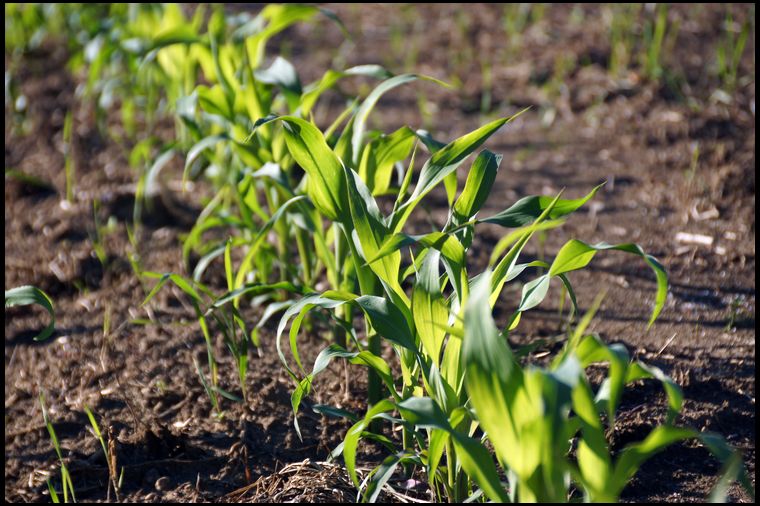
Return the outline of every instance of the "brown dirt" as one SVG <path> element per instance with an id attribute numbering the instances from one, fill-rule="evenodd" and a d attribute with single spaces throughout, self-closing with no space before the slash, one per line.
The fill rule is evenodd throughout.
<path id="1" fill-rule="evenodd" d="M 670 17 L 681 19 L 680 38 L 665 61 L 689 93 L 647 83 L 633 69 L 625 83 L 608 77 L 609 49 L 600 6 L 555 6 L 525 34 L 523 45 L 515 55 L 503 50 L 500 5 L 477 5 L 465 11 L 453 6 L 333 5 L 355 38 L 345 43 L 336 27 L 323 21 L 290 29 L 276 40 L 309 83 L 333 64 L 381 63 L 400 73 L 410 45 L 420 45 L 413 70 L 447 80 L 457 74 L 463 87 L 453 92 L 427 84 L 405 86 L 382 100 L 375 116 L 376 127 L 425 126 L 417 111 L 420 90 L 429 103 L 435 136 L 451 140 L 481 124 L 481 62 L 493 54 L 492 116 L 510 114 L 529 104 L 535 108 L 487 144 L 505 158 L 484 216 L 526 195 L 566 189 L 566 196 L 578 197 L 603 180 L 609 181 L 593 202 L 548 237 L 543 252 L 534 245 L 526 255 L 551 257 L 567 239 L 638 243 L 666 266 L 671 286 L 666 306 L 656 325 L 646 330 L 655 280 L 643 262 L 620 253 L 599 253 L 588 269 L 571 275 L 582 311 L 602 288 L 608 292 L 591 328 L 609 342 L 623 342 L 634 355 L 662 368 L 683 386 L 687 401 L 680 422 L 700 430 L 717 431 L 741 451 L 755 483 L 755 130 L 754 33 L 750 38 L 741 69 L 749 79 L 741 83 L 728 105 L 710 98 L 717 84 L 704 72 L 718 39 L 726 7 L 734 10 L 736 20 L 750 15 L 749 6 L 673 6 Z M 126 226 L 132 215 L 135 176 L 126 162 L 127 147 L 99 135 L 90 109 L 75 104 L 75 79 L 64 69 L 64 52 L 48 47 L 28 57 L 15 79 L 29 102 L 27 133 L 19 133 L 6 105 L 5 164 L 52 183 L 48 190 L 5 177 L 5 287 L 35 284 L 55 299 L 57 333 L 43 344 L 31 341 L 46 317 L 37 307 L 7 308 L 5 324 L 5 497 L 14 502 L 48 500 L 46 478 L 60 486 L 57 460 L 43 421 L 37 395 L 43 391 L 80 500 L 105 501 L 108 471 L 98 441 L 89 433 L 85 403 L 113 430 L 119 465 L 125 467 L 123 501 L 353 500 L 345 472 L 322 462 L 341 440 L 349 424 L 310 412 L 310 404 L 328 403 L 361 412 L 363 381 L 359 376 L 346 392 L 343 366 L 334 363 L 319 379 L 315 391 L 299 415 L 304 441 L 294 434 L 289 400 L 292 384 L 277 360 L 270 325 L 259 353 L 252 353 L 245 404 L 223 401 L 224 418 L 215 418 L 192 361 L 205 364 L 205 345 L 191 308 L 179 290 L 164 289 L 147 308 L 141 305 L 146 293 L 130 267 Z M 676 445 L 645 464 L 623 495 L 623 501 L 704 501 L 719 472 L 719 465 L 700 445 Z M 201 208 L 198 193 L 181 194 L 166 190 L 140 231 L 139 253 L 143 267 L 154 272 L 182 272 L 180 240 Z M 663 395 L 654 385 L 642 384 L 626 393 L 612 447 L 642 438 L 665 414 Z M 559 335 L 562 324 L 555 295 L 525 316 L 514 341 Z M 76 204 L 61 206 L 65 186 L 62 149 L 63 117 L 75 107 Z M 93 252 L 93 201 L 98 200 L 100 223 L 115 215 L 117 227 L 102 240 L 109 257 L 104 267 Z M 221 387 L 241 396 L 229 352 L 218 342 Z M 572 57 L 577 62 L 555 95 L 545 86 L 557 59 Z M 482 267 L 501 231 L 485 227 L 472 253 Z M 519 284 L 505 293 L 497 316 L 506 317 L 519 298 Z M 325 341 L 314 335 L 303 342 L 306 363 L 313 360 Z M 678 241 L 678 232 L 711 236 L 711 247 Z M 393 30 L 406 30 L 406 51 L 393 51 Z M 694 178 L 688 175 L 696 141 L 700 155 Z M 181 167 L 172 167 L 163 174 L 167 180 L 179 180 Z M 730 500 L 747 501 L 746 493 L 733 486 Z M 427 219 L 421 212 L 413 226 L 425 231 Z M 363 460 L 372 463 L 378 454 L 368 447 Z M 111 331 L 103 336 L 105 315 L 110 315 Z M 429 219 L 440 221 L 441 214 L 431 205 Z M 555 115 L 550 126 L 540 120 Z"/>

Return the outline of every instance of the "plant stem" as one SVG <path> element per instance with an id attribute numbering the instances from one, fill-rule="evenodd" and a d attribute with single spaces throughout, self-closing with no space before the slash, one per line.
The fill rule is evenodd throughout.
<path id="1" fill-rule="evenodd" d="M 377 284 L 372 272 L 368 266 L 362 264 L 361 257 L 353 242 L 350 231 L 348 226 L 344 224 L 344 231 L 347 244 L 351 252 L 360 286 L 360 290 L 362 294 L 375 294 L 377 290 Z M 369 409 L 380 401 L 383 397 L 383 390 L 381 380 L 379 376 L 372 368 L 368 368 L 368 405 Z M 377 356 L 381 356 L 381 344 L 380 337 L 374 330 L 369 321 L 365 319 L 366 329 L 366 334 L 368 342 L 368 350 Z M 381 420 L 378 419 L 371 421 L 369 430 L 376 433 L 380 432 L 382 427 Z"/>

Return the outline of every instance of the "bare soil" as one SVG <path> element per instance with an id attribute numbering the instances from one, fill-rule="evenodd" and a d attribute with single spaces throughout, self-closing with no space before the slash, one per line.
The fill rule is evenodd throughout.
<path id="1" fill-rule="evenodd" d="M 587 309 L 598 292 L 606 290 L 604 302 L 591 328 L 609 342 L 623 342 L 634 356 L 660 367 L 682 385 L 687 400 L 679 423 L 719 433 L 742 452 L 754 484 L 755 464 L 755 128 L 754 31 L 750 37 L 741 69 L 744 76 L 728 104 L 712 95 L 718 83 L 706 71 L 720 36 L 727 8 L 740 20 L 751 14 L 747 5 L 672 6 L 671 19 L 680 19 L 680 33 L 665 62 L 682 86 L 648 83 L 635 68 L 621 80 L 609 77 L 610 49 L 601 7 L 556 5 L 523 35 L 523 45 L 513 54 L 506 52 L 499 5 L 421 5 L 411 6 L 332 5 L 353 35 L 350 42 L 328 20 L 297 26 L 277 38 L 271 49 L 284 49 L 307 83 L 331 66 L 380 63 L 395 71 L 413 70 L 447 80 L 456 74 L 462 86 L 452 92 L 430 84 L 408 85 L 382 99 L 373 119 L 378 128 L 430 126 L 437 138 L 451 139 L 473 129 L 489 117 L 511 114 L 528 105 L 534 108 L 489 141 L 488 148 L 505 156 L 496 184 L 483 215 L 501 210 L 524 195 L 566 190 L 566 196 L 579 197 L 604 180 L 608 182 L 596 198 L 539 246 L 533 243 L 526 255 L 550 258 L 567 239 L 638 243 L 666 266 L 671 286 L 664 312 L 651 330 L 646 328 L 655 290 L 654 277 L 643 262 L 621 253 L 599 253 L 588 269 L 570 275 L 582 310 Z M 342 467 L 323 463 L 347 431 L 348 423 L 311 412 L 310 405 L 328 403 L 361 413 L 364 378 L 336 363 L 323 374 L 299 416 L 304 441 L 295 435 L 290 404 L 292 384 L 277 360 L 271 325 L 262 336 L 261 350 L 252 352 L 246 403 L 223 401 L 224 418 L 215 417 L 193 363 L 205 364 L 205 344 L 188 302 L 179 290 L 164 289 L 149 306 L 141 306 L 147 292 L 130 267 L 126 227 L 131 221 L 136 176 L 127 163 L 128 147 L 99 134 L 91 108 L 79 104 L 74 94 L 77 81 L 65 68 L 66 53 L 54 44 L 29 55 L 16 79 L 28 102 L 28 130 L 20 133 L 6 104 L 5 165 L 50 182 L 49 189 L 5 177 L 5 288 L 31 283 L 45 290 L 56 303 L 56 334 L 42 344 L 31 339 L 45 323 L 46 313 L 35 307 L 5 309 L 5 498 L 11 502 L 48 501 L 47 477 L 60 489 L 57 459 L 42 418 L 38 395 L 43 392 L 80 501 L 106 501 L 107 466 L 83 409 L 86 403 L 112 432 L 119 467 L 126 469 L 120 499 L 132 502 L 247 501 L 350 501 L 356 497 Z M 623 501 L 705 501 L 721 466 L 696 442 L 673 446 L 646 463 L 623 494 Z M 165 170 L 166 188 L 141 227 L 138 253 L 145 270 L 183 273 L 181 241 L 200 210 L 204 184 L 185 194 L 173 190 L 182 168 Z M 642 437 L 665 416 L 665 397 L 656 385 L 645 383 L 627 391 L 612 442 L 615 449 Z M 513 340 L 517 343 L 560 335 L 563 323 L 554 293 L 541 306 L 526 314 Z M 75 114 L 76 203 L 66 206 L 62 131 L 65 112 L 71 108 Z M 485 228 L 473 247 L 476 265 L 483 266 L 502 230 Z M 230 355 L 219 342 L 221 387 L 241 396 Z M 101 224 L 116 218 L 115 229 L 102 238 L 108 257 L 103 265 L 94 252 L 95 212 Z M 554 94 L 546 85 L 559 57 L 576 61 Z M 491 113 L 479 113 L 484 90 L 482 62 L 492 62 Z M 316 332 L 302 338 L 306 364 L 327 344 Z M 503 295 L 496 317 L 504 318 L 519 300 L 520 283 Z M 443 217 L 433 203 L 411 226 L 421 232 Z M 680 233 L 708 235 L 711 245 L 687 242 Z M 394 29 L 405 33 L 403 52 L 393 52 Z M 378 451 L 367 446 L 363 466 L 377 461 Z M 427 120 L 417 112 L 421 92 L 429 107 Z M 749 501 L 742 490 L 731 487 L 731 501 Z M 700 156 L 692 174 L 692 154 L 698 142 Z M 413 63 L 403 60 L 413 49 L 419 56 Z M 110 319 L 110 331 L 104 336 L 104 319 Z"/>

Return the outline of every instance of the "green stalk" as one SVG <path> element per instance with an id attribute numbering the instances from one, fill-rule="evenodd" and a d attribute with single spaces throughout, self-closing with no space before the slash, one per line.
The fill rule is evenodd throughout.
<path id="1" fill-rule="evenodd" d="M 412 432 L 404 425 L 402 435 L 402 445 L 405 452 L 413 453 L 414 447 L 414 438 Z M 410 385 L 404 385 L 402 391 L 402 398 L 405 399 L 412 397 L 413 393 L 413 387 Z M 414 468 L 413 464 L 406 462 L 403 466 L 405 476 L 411 478 Z"/>
<path id="2" fill-rule="evenodd" d="M 342 288 L 345 283 L 348 274 L 344 270 L 341 275 L 340 266 L 344 265 L 346 251 L 345 236 L 337 229 L 338 225 L 336 223 L 335 235 L 334 243 L 335 257 L 335 263 L 337 271 L 336 278 L 341 277 L 340 285 L 332 284 Z M 352 322 L 351 311 L 351 305 L 342 305 L 335 309 L 336 317 L 350 326 Z M 339 325 L 334 327 L 333 332 L 333 342 L 345 348 L 347 345 L 346 329 Z"/>
<path id="3" fill-rule="evenodd" d="M 277 253 L 279 258 L 283 259 L 287 258 L 287 229 L 283 221 L 278 221 L 274 226 L 277 237 Z M 270 213 L 270 215 L 275 213 L 278 207 L 275 203 L 270 192 L 271 186 L 265 183 L 264 193 Z M 279 272 L 280 274 L 279 281 L 285 281 L 289 280 L 286 263 L 280 261 L 279 266 Z M 261 279 L 262 282 L 267 282 L 268 280 Z"/>
<path id="4" fill-rule="evenodd" d="M 455 464 L 453 456 L 453 445 L 450 439 L 446 444 L 447 475 L 447 480 L 448 482 L 447 487 L 449 491 L 449 502 L 461 502 L 458 498 L 456 487 Z"/>
<path id="5" fill-rule="evenodd" d="M 360 256 L 350 236 L 350 232 L 347 226 L 344 224 L 344 230 L 346 237 L 346 242 L 350 250 L 359 282 L 361 294 L 367 295 L 376 293 L 377 284 L 373 274 L 369 266 L 363 264 Z M 372 368 L 368 368 L 368 404 L 370 409 L 383 398 L 383 390 L 381 378 Z M 376 356 L 381 356 L 381 344 L 380 337 L 374 330 L 369 321 L 365 319 L 366 331 L 368 343 L 368 350 Z M 370 422 L 370 432 L 380 432 L 381 426 L 381 420 L 377 419 Z"/>
<path id="6" fill-rule="evenodd" d="M 295 234 L 297 246 L 303 267 L 303 281 L 306 286 L 311 286 L 312 282 L 311 269 L 312 258 L 310 249 L 306 247 L 306 242 L 305 231 L 301 229 L 297 229 Z"/>

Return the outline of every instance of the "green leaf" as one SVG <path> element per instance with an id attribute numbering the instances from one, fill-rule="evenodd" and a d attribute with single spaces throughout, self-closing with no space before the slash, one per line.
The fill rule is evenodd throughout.
<path id="1" fill-rule="evenodd" d="M 345 70 L 341 72 L 333 70 L 328 70 L 318 82 L 313 84 L 306 89 L 301 97 L 300 106 L 301 115 L 307 117 L 321 95 L 326 91 L 333 87 L 337 81 L 345 77 L 354 76 L 366 76 L 381 79 L 389 78 L 393 75 L 380 65 L 359 65 Z"/>
<path id="2" fill-rule="evenodd" d="M 359 173 L 374 196 L 385 193 L 389 188 L 394 166 L 398 162 L 406 159 L 411 152 L 415 141 L 415 133 L 408 127 L 404 126 L 391 134 L 382 136 L 371 143 L 365 148 L 359 169 Z"/>
<path id="3" fill-rule="evenodd" d="M 552 203 L 555 197 L 543 196 L 529 196 L 523 198 L 507 209 L 490 217 L 477 221 L 480 223 L 490 223 L 499 225 L 506 228 L 515 228 L 527 225 L 537 219 Z M 593 197 L 604 184 L 604 183 L 594 188 L 590 193 L 583 197 L 578 199 L 559 199 L 552 207 L 547 217 L 550 219 L 556 219 L 569 214 L 577 210 Z"/>
<path id="4" fill-rule="evenodd" d="M 495 267 L 491 281 L 491 293 L 489 301 L 492 308 L 499 296 L 509 274 L 513 269 L 522 250 L 535 232 L 553 209 L 554 204 L 560 199 L 561 191 L 555 198 L 544 210 L 529 227 L 526 227 L 518 240 L 499 262 Z"/>
<path id="5" fill-rule="evenodd" d="M 283 121 L 285 126 L 285 134 L 288 150 L 298 164 L 304 169 L 308 176 L 307 189 L 309 196 L 319 211 L 331 220 L 347 223 L 350 218 L 347 187 L 342 165 L 339 159 L 327 144 L 321 132 L 312 124 L 302 119 L 290 116 L 283 116 L 275 119 Z"/>
<path id="6" fill-rule="evenodd" d="M 392 217 L 390 230 L 394 233 L 399 231 L 413 209 L 425 195 L 429 192 L 448 175 L 456 170 L 463 161 L 503 125 L 511 121 L 522 113 L 519 113 L 510 117 L 496 120 L 452 142 L 434 153 L 424 165 L 414 190 L 408 201 L 399 207 Z"/>
<path id="7" fill-rule="evenodd" d="M 402 74 L 386 80 L 381 83 L 368 95 L 359 108 L 356 113 L 353 125 L 353 130 L 351 142 L 353 157 L 353 167 L 358 168 L 361 146 L 363 140 L 367 119 L 370 113 L 383 94 L 396 87 L 419 79 L 423 79 L 447 86 L 446 84 L 436 79 L 430 77 L 413 74 Z"/>
<path id="8" fill-rule="evenodd" d="M 34 304 L 38 304 L 47 310 L 50 316 L 50 323 L 38 335 L 34 337 L 34 341 L 42 341 L 50 337 L 55 329 L 55 317 L 52 300 L 45 292 L 36 287 L 29 285 L 25 285 L 5 291 L 5 307 L 20 306 Z"/>
<path id="9" fill-rule="evenodd" d="M 295 68 L 290 62 L 278 55 L 268 69 L 256 70 L 253 74 L 258 81 L 268 84 L 276 85 L 290 92 L 300 94 L 302 91 L 301 83 Z"/>
<path id="10" fill-rule="evenodd" d="M 406 319 L 402 310 L 390 301 L 382 297 L 368 295 L 356 298 L 353 302 L 357 304 L 366 314 L 373 328 L 382 336 L 389 341 L 411 351 L 416 352 L 416 347 L 414 343 L 414 339 Z"/>
<path id="11" fill-rule="evenodd" d="M 669 426 L 658 426 L 650 432 L 643 441 L 627 445 L 620 454 L 615 464 L 613 474 L 608 486 L 616 497 L 624 487 L 636 473 L 642 463 L 672 444 L 687 439 L 695 437 L 699 434 L 692 429 Z"/>
<path id="12" fill-rule="evenodd" d="M 668 414 L 666 422 L 671 424 L 681 409 L 683 404 L 683 392 L 680 386 L 671 378 L 666 375 L 657 367 L 645 364 L 639 361 L 635 361 L 630 366 L 626 372 L 625 383 L 627 384 L 640 379 L 655 379 L 661 382 L 668 398 Z"/>
<path id="13" fill-rule="evenodd" d="M 303 195 L 294 197 L 283 203 L 264 225 L 257 231 L 256 235 L 250 243 L 246 255 L 242 261 L 235 277 L 234 287 L 238 288 L 242 286 L 249 271 L 250 273 L 252 263 L 255 257 L 260 254 L 259 247 L 266 238 L 269 232 L 272 228 L 286 213 L 291 206 L 306 198 Z"/>
<path id="14" fill-rule="evenodd" d="M 209 308 L 206 314 L 207 316 L 212 311 L 219 308 L 228 303 L 237 299 L 243 295 L 255 296 L 279 290 L 284 290 L 291 293 L 303 293 L 303 288 L 295 285 L 289 282 L 277 282 L 279 283 L 267 284 L 255 283 L 244 285 L 236 289 L 229 291 L 215 300 Z"/>
<path id="15" fill-rule="evenodd" d="M 640 246 L 630 243 L 613 245 L 603 242 L 594 245 L 590 245 L 578 240 L 570 240 L 559 251 L 549 271 L 549 276 L 554 276 L 585 267 L 599 250 L 615 250 L 627 252 L 642 257 L 654 272 L 657 282 L 657 290 L 654 307 L 648 324 L 650 328 L 663 309 L 667 294 L 668 283 L 666 273 L 663 266 L 652 256 L 645 253 Z"/>
<path id="16" fill-rule="evenodd" d="M 210 148 L 221 142 L 229 140 L 229 137 L 225 134 L 209 136 L 196 143 L 188 152 L 183 173 L 183 189 L 188 176 L 191 166 L 205 150 Z"/>
<path id="17" fill-rule="evenodd" d="M 278 56 L 274 61 L 269 68 L 255 71 L 254 76 L 260 82 L 278 86 L 282 89 L 291 112 L 295 112 L 300 104 L 300 96 L 302 92 L 302 86 L 296 70 L 292 64 L 282 57 Z"/>
<path id="18" fill-rule="evenodd" d="M 473 218 L 483 205 L 491 191 L 500 164 L 502 159 L 502 155 L 497 155 L 487 150 L 483 150 L 478 156 L 474 162 L 468 174 L 464 189 L 456 201 L 453 208 L 454 225 L 459 225 Z"/>
<path id="19" fill-rule="evenodd" d="M 418 460 L 414 454 L 402 452 L 386 457 L 381 464 L 372 471 L 368 485 L 363 495 L 364 501 L 371 503 L 375 502 L 383 487 L 392 476 L 399 464 Z"/>
<path id="20" fill-rule="evenodd" d="M 465 381 L 470 399 L 481 425 L 486 432 L 493 435 L 491 439 L 498 457 L 509 463 L 521 475 L 523 470 L 519 460 L 519 454 L 514 451 L 519 446 L 517 429 L 511 411 L 510 402 L 513 402 L 521 381 L 519 371 L 511 351 L 504 340 L 500 339 L 491 314 L 491 306 L 488 302 L 490 294 L 491 276 L 490 271 L 486 271 L 472 288 L 464 312 L 464 322 L 465 334 L 462 350 L 462 362 L 466 372 Z"/>
<path id="21" fill-rule="evenodd" d="M 393 410 L 395 406 L 390 400 L 382 400 L 370 408 L 363 419 L 352 426 L 347 433 L 343 445 L 343 455 L 346 468 L 355 486 L 358 488 L 360 484 L 356 471 L 356 452 L 358 443 L 364 432 L 364 430 L 372 420 L 381 414 Z"/>
<path id="22" fill-rule="evenodd" d="M 449 312 L 441 291 L 438 267 L 440 253 L 434 250 L 425 257 L 421 268 L 417 275 L 417 281 L 414 285 L 412 296 L 412 313 L 416 329 L 419 334 L 421 343 L 426 353 L 432 360 L 436 367 L 440 367 L 441 352 L 446 334 L 445 328 L 448 321 Z"/>
<path id="23" fill-rule="evenodd" d="M 231 103 L 229 102 L 228 97 L 221 85 L 215 85 L 210 88 L 201 85 L 197 87 L 198 99 L 200 104 L 204 110 L 211 114 L 216 114 L 231 121 L 234 119 L 234 115 Z"/>
<path id="24" fill-rule="evenodd" d="M 522 297 L 520 304 L 517 311 L 522 312 L 532 308 L 541 303 L 547 294 L 551 279 L 548 275 L 543 275 L 527 283 L 523 286 Z"/>

